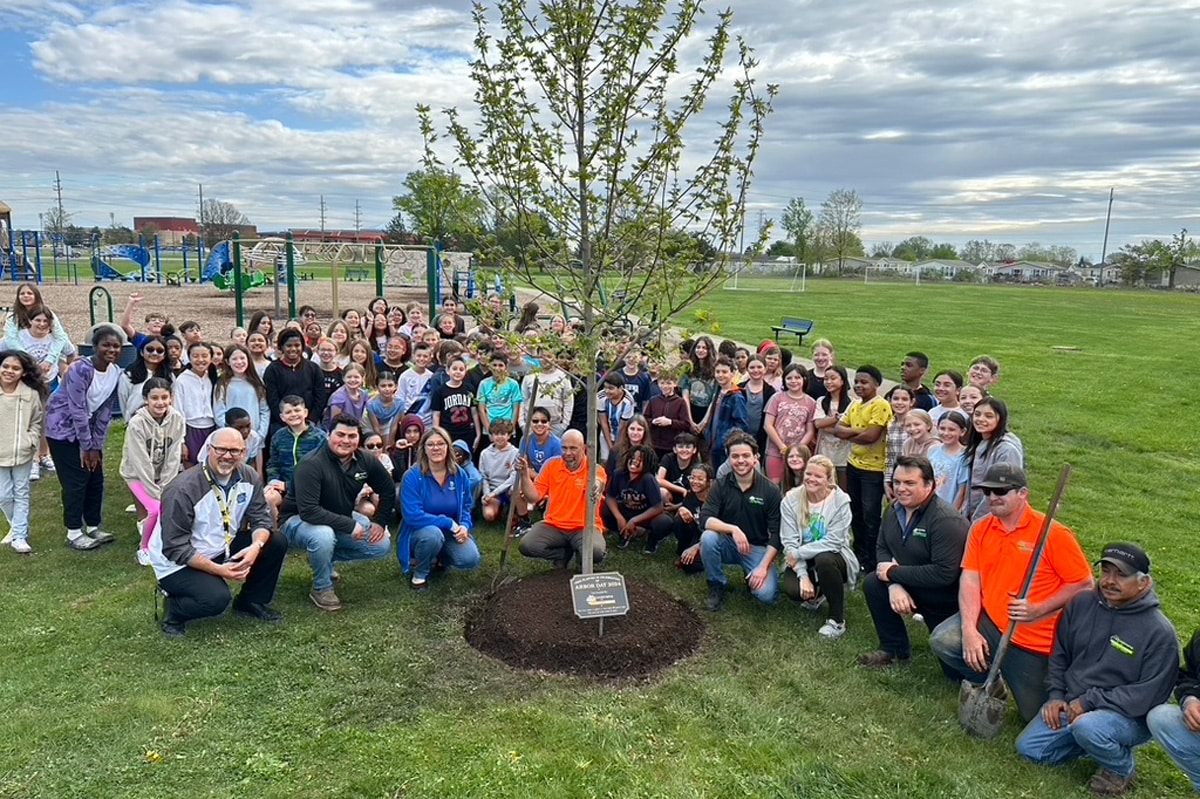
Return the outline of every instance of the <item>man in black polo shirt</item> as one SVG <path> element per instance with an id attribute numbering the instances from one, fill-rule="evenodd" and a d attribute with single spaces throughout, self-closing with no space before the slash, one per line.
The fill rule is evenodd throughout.
<path id="1" fill-rule="evenodd" d="M 962 560 L 969 528 L 967 520 L 948 503 L 937 496 L 933 467 L 925 456 L 900 456 L 897 460 L 892 482 L 895 500 L 884 515 L 877 544 L 877 568 L 865 578 L 864 593 L 882 649 L 859 656 L 859 665 L 875 668 L 908 663 L 912 654 L 904 617 L 920 614 L 929 630 L 958 612 L 958 591 Z"/>
<path id="2" fill-rule="evenodd" d="M 726 564 L 740 564 L 746 575 L 746 581 L 754 597 L 769 605 L 777 599 L 779 588 L 775 561 L 780 549 L 781 491 L 758 470 L 758 451 L 755 437 L 737 430 L 726 439 L 725 447 L 731 472 L 714 484 L 700 514 L 701 537 L 700 552 L 709 587 L 706 610 L 718 612 L 724 604 L 727 580 L 722 567 Z"/>

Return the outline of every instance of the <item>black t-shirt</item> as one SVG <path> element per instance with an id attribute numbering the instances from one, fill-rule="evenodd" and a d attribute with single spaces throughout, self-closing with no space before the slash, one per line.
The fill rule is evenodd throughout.
<path id="1" fill-rule="evenodd" d="M 630 474 L 623 469 L 613 475 L 608 484 L 606 496 L 615 499 L 621 513 L 627 519 L 641 514 L 651 507 L 662 504 L 660 489 L 655 476 L 648 473 L 643 474 L 636 482 L 631 481 Z"/>
<path id="2" fill-rule="evenodd" d="M 665 472 L 665 477 L 667 481 L 685 490 L 690 492 L 690 483 L 688 478 L 693 467 L 700 462 L 694 454 L 685 471 L 679 467 L 677 455 L 672 451 L 664 456 L 659 465 Z M 678 500 L 678 494 L 672 494 L 673 502 Z"/>
<path id="3" fill-rule="evenodd" d="M 341 388 L 344 382 L 343 370 L 339 367 L 331 371 L 321 370 L 323 383 L 327 397 L 332 395 L 336 391 Z"/>
<path id="4" fill-rule="evenodd" d="M 472 411 L 475 401 L 475 395 L 465 384 L 458 387 L 452 387 L 447 383 L 436 387 L 431 394 L 430 412 L 441 412 L 440 424 L 450 435 L 452 439 L 471 440 L 475 434 Z"/>

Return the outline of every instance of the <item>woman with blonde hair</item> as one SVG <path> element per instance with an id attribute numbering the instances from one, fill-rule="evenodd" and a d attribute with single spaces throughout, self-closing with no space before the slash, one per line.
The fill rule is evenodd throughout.
<path id="1" fill-rule="evenodd" d="M 407 574 L 411 572 L 411 587 L 417 591 L 426 591 L 435 560 L 458 570 L 473 570 L 481 564 L 481 556 L 473 535 L 472 509 L 474 498 L 467 479 L 451 454 L 452 442 L 450 435 L 442 428 L 434 427 L 425 432 L 418 446 L 417 463 L 404 474 L 401 485 L 401 505 L 404 513 L 397 553 L 401 568 Z"/>
<path id="2" fill-rule="evenodd" d="M 853 587 L 858 577 L 859 565 L 852 548 L 850 531 L 851 513 L 849 496 L 838 487 L 836 467 L 828 457 L 817 455 L 810 459 L 805 469 L 804 484 L 788 492 L 782 500 L 780 534 L 786 565 L 781 587 L 790 598 L 803 603 L 805 609 L 816 610 L 828 602 L 828 618 L 817 634 L 828 640 L 840 638 L 846 631 L 845 606 L 846 585 Z"/>

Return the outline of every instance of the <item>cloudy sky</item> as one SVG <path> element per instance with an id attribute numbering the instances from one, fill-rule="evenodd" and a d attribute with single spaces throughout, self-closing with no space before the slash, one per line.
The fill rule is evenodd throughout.
<path id="1" fill-rule="evenodd" d="M 1095 259 L 1100 253 L 1109 188 L 1116 189 L 1109 251 L 1130 240 L 1200 230 L 1200 0 L 1013 0 L 1003 3 L 933 0 L 920 4 L 874 0 L 736 0 L 736 27 L 758 49 L 762 79 L 781 86 L 754 183 L 750 227 L 799 195 L 815 208 L 832 189 L 854 188 L 864 200 L 862 237 L 868 244 L 919 235 L 959 244 L 971 238 L 1067 245 Z M 420 145 L 413 105 L 470 107 L 472 88 L 466 72 L 474 30 L 468 2 L 399 0 L 161 0 L 121 3 L 80 0 L 5 0 L 0 6 L 0 165 L 0 199 L 14 207 L 15 226 L 33 228 L 54 199 L 54 171 L 61 171 L 65 206 L 79 225 L 131 224 L 133 215 L 195 215 L 198 183 L 207 197 L 233 202 L 262 228 L 319 226 L 319 195 L 325 194 L 328 227 L 353 227 L 357 200 L 364 228 L 384 225 L 405 174 L 419 167 Z"/>

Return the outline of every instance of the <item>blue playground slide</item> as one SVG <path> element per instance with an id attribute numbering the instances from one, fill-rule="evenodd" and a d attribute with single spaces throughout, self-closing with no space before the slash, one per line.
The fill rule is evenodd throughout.
<path id="1" fill-rule="evenodd" d="M 152 276 L 145 272 L 150 263 L 151 257 L 147 248 L 136 245 L 112 245 L 100 249 L 92 255 L 92 267 L 97 280 L 141 281 L 144 275 L 149 280 Z M 138 266 L 138 270 L 125 273 L 121 272 L 112 266 L 105 258 L 120 258 L 132 262 Z"/>

